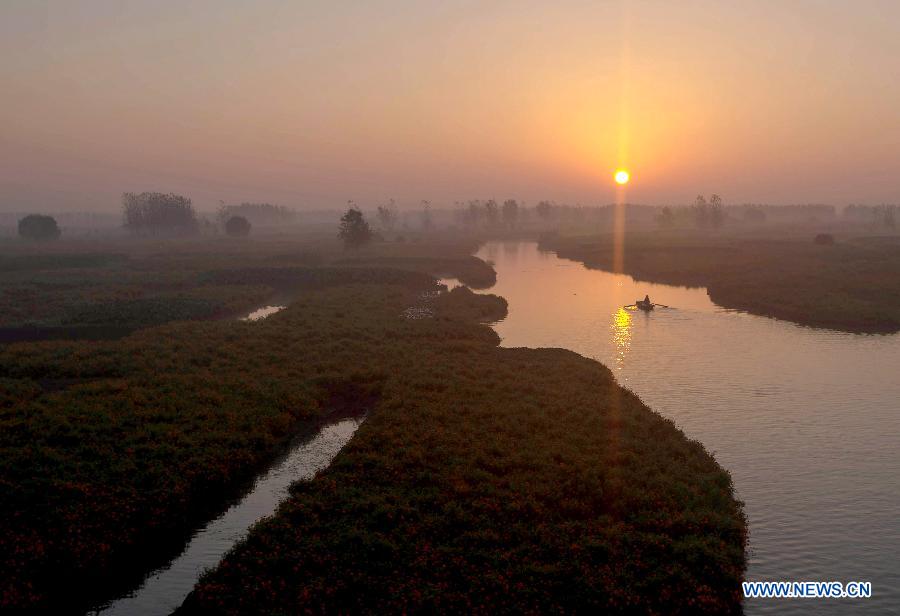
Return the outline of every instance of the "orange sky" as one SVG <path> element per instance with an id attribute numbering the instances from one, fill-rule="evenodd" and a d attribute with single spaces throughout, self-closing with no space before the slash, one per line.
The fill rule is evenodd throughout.
<path id="1" fill-rule="evenodd" d="M 612 170 L 623 165 L 631 170 L 630 202 L 683 203 L 698 193 L 719 192 L 727 202 L 900 202 L 900 4 L 893 2 L 530 2 L 329 2 L 202 0 L 189 2 L 4 0 L 0 5 L 0 81 L 3 85 L 0 133 L 0 210 L 116 209 L 122 191 L 158 190 L 185 193 L 203 210 L 223 201 L 267 200 L 301 208 L 334 207 L 352 199 L 365 206 L 392 197 L 402 204 L 428 199 L 438 205 L 471 198 L 551 199 L 562 202 L 605 203 L 613 200 Z"/>

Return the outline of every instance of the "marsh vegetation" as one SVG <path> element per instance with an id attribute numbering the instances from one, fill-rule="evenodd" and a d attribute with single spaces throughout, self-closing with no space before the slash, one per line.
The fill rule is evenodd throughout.
<path id="1" fill-rule="evenodd" d="M 296 490 L 287 504 L 203 582 L 189 603 L 191 611 L 295 611 L 301 604 L 326 609 L 571 609 L 700 608 L 712 613 L 737 609 L 746 529 L 729 477 L 705 450 L 617 385 L 604 367 L 566 351 L 498 349 L 496 334 L 480 323 L 503 316 L 506 301 L 461 287 L 441 294 L 434 277 L 449 275 L 478 287 L 489 285 L 496 275 L 488 264 L 470 255 L 472 243 L 437 237 L 429 244 L 385 242 L 347 253 L 331 237 L 298 241 L 121 240 L 92 253 L 79 244 L 57 245 L 52 255 L 21 249 L 5 258 L 4 302 L 11 307 L 29 293 L 45 322 L 127 323 L 134 332 L 118 340 L 17 343 L 0 347 L 0 462 L 4 471 L 0 492 L 2 606 L 72 611 L 115 594 L 176 553 L 190 530 L 218 510 L 315 420 L 341 406 L 365 405 L 374 411 L 332 469 Z M 287 308 L 256 322 L 211 318 L 187 299 L 206 298 L 217 314 L 269 303 L 272 297 L 291 297 Z M 428 318 L 403 318 L 428 297 Z M 24 310 L 11 323 L 20 325 L 35 316 Z"/>

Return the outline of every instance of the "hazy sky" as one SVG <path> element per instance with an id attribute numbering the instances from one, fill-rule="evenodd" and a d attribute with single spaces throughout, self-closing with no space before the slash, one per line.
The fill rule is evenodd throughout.
<path id="1" fill-rule="evenodd" d="M 122 191 L 158 190 L 185 193 L 203 210 L 219 201 L 267 200 L 295 207 L 326 208 L 353 199 L 366 206 L 390 197 L 410 204 L 426 198 L 440 204 L 471 198 L 551 199 L 563 202 L 604 203 L 613 200 L 612 173 L 619 165 L 631 169 L 630 202 L 681 203 L 700 193 L 720 192 L 727 202 L 900 202 L 900 2 L 731 1 L 625 2 L 579 1 L 441 2 L 250 0 L 0 0 L 0 210 L 116 209 Z"/>

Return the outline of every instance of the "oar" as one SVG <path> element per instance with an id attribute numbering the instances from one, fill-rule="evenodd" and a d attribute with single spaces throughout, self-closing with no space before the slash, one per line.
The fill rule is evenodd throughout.
<path id="1" fill-rule="evenodd" d="M 657 306 L 667 308 L 671 308 L 670 306 L 662 304 L 657 303 L 653 305 L 656 307 Z"/>

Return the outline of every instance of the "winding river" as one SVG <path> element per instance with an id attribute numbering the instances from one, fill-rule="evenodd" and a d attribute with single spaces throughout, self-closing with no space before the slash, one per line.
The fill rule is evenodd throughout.
<path id="1" fill-rule="evenodd" d="M 508 299 L 509 316 L 494 326 L 506 347 L 563 347 L 598 360 L 612 369 L 620 383 L 637 393 L 653 409 L 674 421 L 689 437 L 700 441 L 731 474 L 751 525 L 748 580 L 801 580 L 872 581 L 872 599 L 758 599 L 745 601 L 746 614 L 884 612 L 900 608 L 900 358 L 900 335 L 857 335 L 804 327 L 785 322 L 722 309 L 711 302 L 705 290 L 635 282 L 631 277 L 587 269 L 583 265 L 540 252 L 532 242 L 490 242 L 477 255 L 494 264 L 499 280 L 490 291 Z M 646 314 L 622 309 L 648 293 L 654 301 L 674 307 Z"/>

